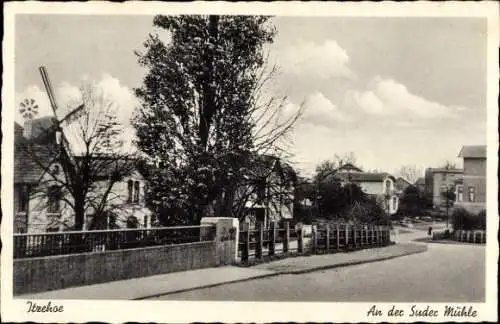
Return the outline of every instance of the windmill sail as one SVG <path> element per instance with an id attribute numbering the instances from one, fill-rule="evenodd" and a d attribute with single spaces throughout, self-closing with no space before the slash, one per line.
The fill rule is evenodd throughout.
<path id="1" fill-rule="evenodd" d="M 39 69 L 51 106 L 53 112 L 58 126 L 62 133 L 62 143 L 67 151 L 72 156 L 76 153 L 81 152 L 81 139 L 78 135 L 78 126 L 74 122 L 80 117 L 83 110 L 83 104 L 74 109 L 65 116 L 64 113 L 57 105 L 57 103 L 49 77 L 45 67 L 41 66 Z"/>

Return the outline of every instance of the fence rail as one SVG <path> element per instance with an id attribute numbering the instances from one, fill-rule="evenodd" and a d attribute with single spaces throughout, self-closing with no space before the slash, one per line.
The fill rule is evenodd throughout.
<path id="1" fill-rule="evenodd" d="M 215 239 L 215 225 L 202 225 L 200 226 L 184 226 L 138 229 L 96 230 L 98 231 L 74 231 L 36 234 L 14 234 L 14 258 L 21 258 L 46 256 L 92 252 L 98 252 L 151 246 L 179 244 L 206 241 L 211 241 Z"/>
<path id="2" fill-rule="evenodd" d="M 386 226 L 358 225 L 342 224 L 320 224 L 312 226 L 312 232 L 310 236 L 306 238 L 303 230 L 290 230 L 289 225 L 286 221 L 280 229 L 275 223 L 271 223 L 270 228 L 264 228 L 263 223 L 257 224 L 256 229 L 252 230 L 248 229 L 248 226 L 242 228 L 240 232 L 238 248 L 238 253 L 242 262 L 246 262 L 251 258 L 259 259 L 265 256 L 271 256 L 279 254 L 285 255 L 291 252 L 306 253 L 304 252 L 319 253 L 328 253 L 343 250 L 348 250 L 389 245 L 390 241 L 390 229 Z M 292 232 L 296 232 L 296 240 L 290 240 Z"/>

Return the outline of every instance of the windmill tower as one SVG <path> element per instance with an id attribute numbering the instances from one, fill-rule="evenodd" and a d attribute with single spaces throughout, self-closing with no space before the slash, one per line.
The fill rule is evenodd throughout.
<path id="1" fill-rule="evenodd" d="M 38 109 L 39 107 L 35 100 L 31 98 L 32 99 L 24 99 L 20 104 L 19 112 L 20 112 L 24 120 L 23 136 L 28 139 L 31 138 L 33 122 L 34 117 L 38 114 Z"/>

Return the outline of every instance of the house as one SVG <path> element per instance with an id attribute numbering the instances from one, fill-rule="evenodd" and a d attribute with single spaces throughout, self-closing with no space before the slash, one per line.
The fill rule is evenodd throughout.
<path id="1" fill-rule="evenodd" d="M 487 151 L 485 145 L 479 146 L 463 146 L 459 154 L 459 157 L 463 158 L 463 173 L 462 178 L 455 182 L 455 186 L 456 200 L 454 206 L 457 207 L 462 207 L 469 211 L 476 214 L 481 211 L 486 209 L 486 189 L 487 183 L 486 179 Z"/>
<path id="2" fill-rule="evenodd" d="M 25 121 L 25 128 L 15 122 L 14 147 L 14 232 L 19 233 L 39 233 L 61 231 L 71 229 L 75 221 L 72 206 L 72 196 L 59 184 L 66 179 L 59 158 L 61 154 L 68 154 L 64 147 L 58 144 L 55 121 L 51 116 Z M 111 163 L 107 161 L 105 156 L 101 156 L 102 166 L 94 177 L 94 187 L 87 197 L 96 198 L 105 193 L 109 195 L 106 211 L 107 216 L 105 221 L 97 222 L 93 214 L 94 207 L 90 206 L 87 211 L 83 229 L 102 229 L 112 227 L 124 227 L 128 224 L 135 223 L 141 227 L 151 227 L 151 212 L 145 207 L 144 198 L 144 178 L 133 165 L 109 188 L 109 178 L 112 174 Z M 118 163 L 133 163 L 125 157 L 114 162 Z M 78 156 L 69 156 L 76 161 L 84 157 Z"/>
<path id="3" fill-rule="evenodd" d="M 455 183 L 462 178 L 463 174 L 463 169 L 451 168 L 427 168 L 425 172 L 425 189 L 424 191 L 427 198 L 431 201 L 432 200 L 433 207 L 441 209 L 444 208 L 445 202 L 442 196 L 442 193 L 447 190 L 455 187 Z"/>
<path id="4" fill-rule="evenodd" d="M 383 208 L 391 215 L 396 213 L 399 205 L 399 198 L 397 194 L 395 185 L 396 181 L 395 177 L 386 172 L 365 172 L 361 169 L 349 163 L 342 166 L 336 170 L 335 177 L 340 180 L 341 184 L 352 183 L 357 184 L 367 194 L 375 197 L 383 201 Z"/>
<path id="5" fill-rule="evenodd" d="M 400 196 L 404 193 L 405 189 L 412 185 L 409 181 L 402 177 L 398 177 L 395 182 L 395 190 L 399 197 Z"/>
<path id="6" fill-rule="evenodd" d="M 263 222 L 266 229 L 271 222 L 289 219 L 293 219 L 294 201 L 294 193 L 297 180 L 297 175 L 293 168 L 287 163 L 276 157 L 268 155 L 257 156 L 253 166 L 252 184 L 247 185 L 240 189 L 237 200 L 244 200 L 244 222 L 249 223 L 250 227 L 254 227 L 257 222 Z M 244 196 L 243 192 L 251 192 L 247 199 L 240 198 Z"/>

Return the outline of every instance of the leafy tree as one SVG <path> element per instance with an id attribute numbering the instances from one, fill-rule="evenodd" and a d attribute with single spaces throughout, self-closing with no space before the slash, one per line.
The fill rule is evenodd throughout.
<path id="1" fill-rule="evenodd" d="M 422 195 L 416 186 L 411 185 L 406 188 L 405 189 L 400 199 L 400 208 L 402 212 L 409 216 L 416 216 L 421 213 L 421 212 L 425 207 L 425 202 Z"/>
<path id="2" fill-rule="evenodd" d="M 81 101 L 69 108 L 71 118 L 54 119 L 48 125 L 39 130 L 41 134 L 35 139 L 23 140 L 16 145 L 27 154 L 36 166 L 42 170 L 44 175 L 32 192 L 33 196 L 47 199 L 50 192 L 58 191 L 58 197 L 69 206 L 74 214 L 74 224 L 62 224 L 82 231 L 86 215 L 90 214 L 94 216 L 94 223 L 104 224 L 102 219 L 121 206 L 113 203 L 119 198 L 119 193 L 114 191 L 114 185 L 133 170 L 135 165 L 135 160 L 131 154 L 125 159 L 122 154 L 123 148 L 122 126 L 117 119 L 117 112 L 119 108 L 113 99 L 105 96 L 101 88 L 92 83 L 83 83 L 80 89 Z M 56 130 L 61 129 L 63 135 L 61 145 L 55 143 Z"/>
<path id="3" fill-rule="evenodd" d="M 443 200 L 443 205 L 445 206 L 446 210 L 447 221 L 447 225 L 448 227 L 449 215 L 449 210 L 453 205 L 456 198 L 456 195 L 454 189 L 450 187 L 441 192 L 441 196 Z"/>
<path id="4" fill-rule="evenodd" d="M 255 187 L 254 168 L 263 154 L 282 152 L 283 140 L 301 113 L 285 116 L 285 98 L 264 99 L 265 85 L 273 76 L 276 69 L 266 65 L 265 46 L 273 42 L 276 31 L 266 16 L 221 16 L 213 15 L 165 16 L 159 15 L 154 18 L 153 24 L 169 33 L 171 41 L 165 44 L 158 35 L 150 35 L 144 43 L 144 51 L 137 53 L 141 65 L 148 70 L 141 87 L 135 91 L 142 104 L 132 121 L 137 133 L 137 145 L 150 159 L 156 161 L 159 168 L 151 174 L 149 181 L 148 203 L 160 216 L 163 224 L 196 223 L 205 215 L 235 215 L 235 206 L 241 206 L 241 201 L 236 201 L 235 195 L 241 187 Z"/>

